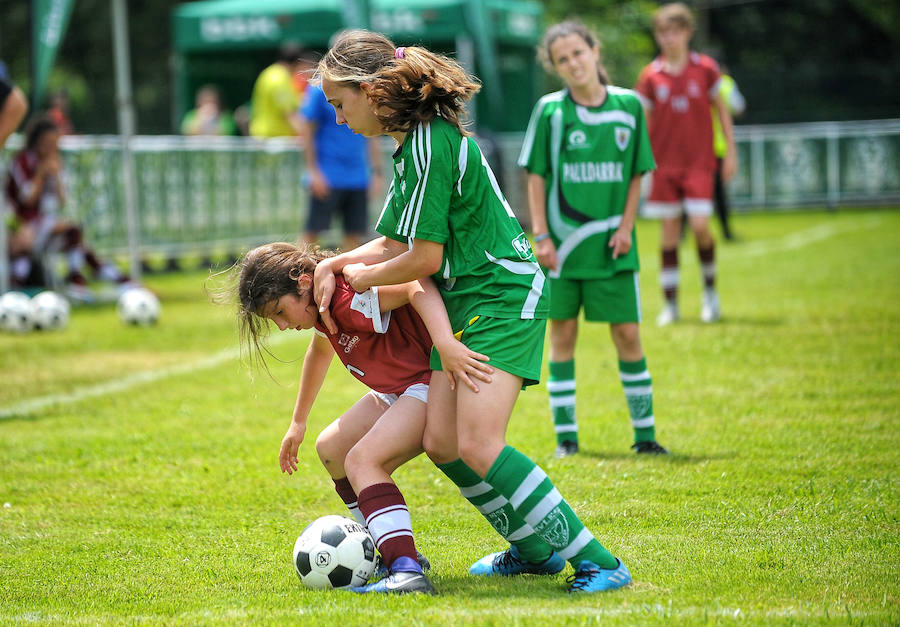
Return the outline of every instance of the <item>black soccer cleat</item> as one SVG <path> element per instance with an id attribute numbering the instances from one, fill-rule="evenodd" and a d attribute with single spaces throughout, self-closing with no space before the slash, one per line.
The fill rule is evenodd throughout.
<path id="1" fill-rule="evenodd" d="M 554 456 L 558 459 L 573 455 L 578 452 L 579 448 L 577 441 L 569 440 L 561 441 L 556 448 Z"/>
<path id="2" fill-rule="evenodd" d="M 638 454 L 666 455 L 670 452 L 654 440 L 637 442 L 630 447 Z"/>

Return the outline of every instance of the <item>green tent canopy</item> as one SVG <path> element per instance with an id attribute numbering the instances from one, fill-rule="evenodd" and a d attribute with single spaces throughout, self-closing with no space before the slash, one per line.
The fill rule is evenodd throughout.
<path id="1" fill-rule="evenodd" d="M 510 0 L 369 0 L 370 29 L 385 33 L 400 45 L 422 44 L 434 50 L 455 56 L 483 81 L 483 89 L 476 99 L 475 115 L 479 126 L 496 131 L 519 131 L 524 129 L 532 105 L 539 95 L 540 75 L 534 60 L 534 48 L 541 34 L 543 8 L 538 2 Z M 177 5 L 172 13 L 175 60 L 175 124 L 193 104 L 193 95 L 199 86 L 210 83 L 217 85 L 224 94 L 227 106 L 232 108 L 247 101 L 257 74 L 275 59 L 277 50 L 282 43 L 291 42 L 324 52 L 332 35 L 346 25 L 346 2 L 336 0 L 208 0 Z"/>

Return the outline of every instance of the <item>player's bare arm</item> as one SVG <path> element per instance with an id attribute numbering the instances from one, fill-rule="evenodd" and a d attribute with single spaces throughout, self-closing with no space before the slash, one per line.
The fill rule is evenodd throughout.
<path id="1" fill-rule="evenodd" d="M 558 263 L 557 252 L 554 244 L 550 237 L 544 237 L 545 234 L 549 234 L 546 212 L 546 183 L 545 178 L 537 174 L 529 173 L 527 177 L 527 196 L 533 232 L 536 238 L 535 247 L 535 253 L 540 265 L 555 271 Z"/>
<path id="2" fill-rule="evenodd" d="M 633 245 L 632 232 L 637 211 L 640 192 L 640 186 L 642 175 L 638 174 L 632 178 L 629 184 L 625 205 L 620 225 L 610 239 L 609 246 L 613 249 L 612 254 L 613 260 L 628 253 Z"/>
<path id="3" fill-rule="evenodd" d="M 327 338 L 314 334 L 304 358 L 297 398 L 290 425 L 283 439 L 279 455 L 280 466 L 283 473 L 292 474 L 297 468 L 299 447 L 305 436 L 307 420 L 313 404 L 324 381 L 329 366 L 334 355 L 333 348 Z"/>
<path id="4" fill-rule="evenodd" d="M 392 285 L 405 283 L 423 277 L 429 276 L 439 270 L 443 261 L 443 244 L 421 239 L 414 239 L 412 248 L 388 260 L 369 265 L 356 264 L 343 266 L 343 275 L 354 290 L 361 292 L 374 285 Z"/>

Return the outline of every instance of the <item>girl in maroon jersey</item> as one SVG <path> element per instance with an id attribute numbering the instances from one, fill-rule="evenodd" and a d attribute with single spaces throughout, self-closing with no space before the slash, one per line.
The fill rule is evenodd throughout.
<path id="1" fill-rule="evenodd" d="M 432 342 L 440 353 L 452 387 L 460 381 L 477 391 L 476 378 L 489 382 L 492 368 L 483 363 L 488 357 L 469 350 L 454 337 L 440 295 L 430 279 L 374 288 L 358 293 L 340 279 L 329 309 L 338 333 L 327 334 L 312 296 L 313 272 L 320 261 L 332 254 L 317 248 L 275 242 L 252 250 L 239 262 L 236 288 L 241 339 L 252 355 L 261 355 L 261 341 L 272 320 L 280 330 L 316 329 L 304 359 L 292 421 L 282 442 L 279 459 L 282 471 L 291 474 L 298 468 L 298 448 L 304 439 L 308 417 L 335 352 L 353 375 L 370 387 L 370 391 L 320 433 L 316 441 L 316 451 L 335 484 L 336 491 L 358 521 L 367 526 L 390 573 L 391 584 L 383 592 L 434 592 L 422 569 L 427 561 L 415 549 L 409 513 L 400 491 L 390 477 L 394 469 L 422 453 Z"/>

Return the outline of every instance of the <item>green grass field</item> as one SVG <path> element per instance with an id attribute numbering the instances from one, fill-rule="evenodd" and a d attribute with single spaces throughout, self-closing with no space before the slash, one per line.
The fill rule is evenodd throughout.
<path id="1" fill-rule="evenodd" d="M 645 317 L 642 335 L 654 384 L 658 439 L 675 453 L 668 458 L 638 459 L 629 450 L 631 431 L 607 327 L 583 326 L 577 356 L 582 454 L 557 461 L 544 384 L 520 395 L 508 439 L 543 467 L 599 539 L 629 566 L 635 582 L 625 590 L 574 598 L 566 593 L 565 575 L 484 580 L 467 576 L 468 564 L 487 552 L 504 548 L 488 525 L 422 456 L 395 473 L 411 509 L 418 546 L 431 560 L 438 597 L 375 598 L 302 589 L 290 563 L 293 541 L 306 523 L 321 515 L 345 512 L 311 446 L 317 432 L 361 395 L 364 388 L 334 362 L 300 453 L 300 473 L 281 475 L 276 456 L 292 410 L 307 333 L 273 334 L 273 381 L 261 372 L 252 379 L 239 359 L 232 312 L 208 303 L 200 272 L 147 277 L 147 284 L 161 295 L 164 315 L 156 329 L 124 327 L 111 305 L 76 309 L 65 332 L 0 337 L 0 623 L 296 624 L 327 625 L 514 625 L 696 623 L 900 624 L 900 210 L 871 210 L 738 216 L 734 222 L 741 241 L 717 249 L 724 320 L 713 326 L 699 324 L 699 271 L 691 240 L 682 246 L 682 318 L 678 325 L 660 330 L 652 323 L 660 304 L 656 222 L 638 222 Z"/>

